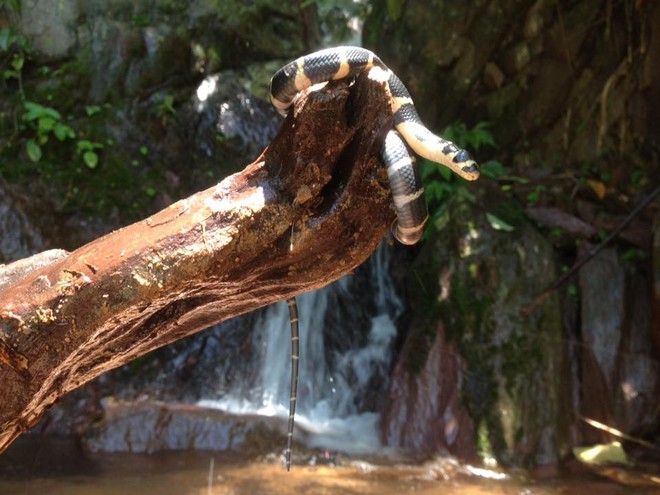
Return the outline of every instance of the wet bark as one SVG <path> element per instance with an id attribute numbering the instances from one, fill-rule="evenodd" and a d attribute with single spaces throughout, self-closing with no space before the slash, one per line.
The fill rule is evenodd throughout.
<path id="1" fill-rule="evenodd" d="M 385 172 L 378 159 L 384 133 L 391 127 L 391 111 L 382 85 L 362 75 L 352 87 L 342 81 L 300 99 L 271 144 L 254 163 L 215 186 L 176 203 L 146 219 L 91 242 L 62 258 L 19 277 L 0 290 L 0 453 L 21 433 L 33 425 L 61 396 L 102 374 L 150 351 L 222 321 L 309 290 L 319 288 L 352 271 L 374 251 L 393 218 Z"/>

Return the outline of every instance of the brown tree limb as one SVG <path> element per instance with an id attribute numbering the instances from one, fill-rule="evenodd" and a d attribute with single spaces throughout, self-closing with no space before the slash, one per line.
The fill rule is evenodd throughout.
<path id="1" fill-rule="evenodd" d="M 386 176 L 378 158 L 384 135 L 391 126 L 391 110 L 383 85 L 362 75 L 352 86 L 342 81 L 301 98 L 272 143 L 253 164 L 215 186 L 176 203 L 155 215 L 89 243 L 61 259 L 33 271 L 0 289 L 0 416 L 0 453 L 23 431 L 31 427 L 59 397 L 102 374 L 148 352 L 227 319 L 332 282 L 356 268 L 374 251 L 393 219 Z"/>

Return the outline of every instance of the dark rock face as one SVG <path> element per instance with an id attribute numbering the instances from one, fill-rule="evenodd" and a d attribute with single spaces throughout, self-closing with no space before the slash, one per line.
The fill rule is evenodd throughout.
<path id="1" fill-rule="evenodd" d="M 181 403 L 162 403 L 145 401 L 141 402 L 125 403 L 109 400 L 104 403 L 104 419 L 88 431 L 84 438 L 84 446 L 92 452 L 117 452 L 152 453 L 170 450 L 217 450 L 256 454 L 275 450 L 285 442 L 279 431 L 282 423 L 265 417 L 241 417 L 226 415 L 220 411 Z"/>
<path id="2" fill-rule="evenodd" d="M 381 429 L 384 442 L 423 456 L 445 451 L 468 459 L 476 453 L 516 465 L 557 464 L 573 446 L 611 441 L 610 434 L 585 422 L 589 419 L 641 437 L 653 434 L 657 419 L 660 367 L 653 339 L 651 281 L 632 264 L 624 262 L 618 249 L 608 247 L 580 270 L 577 288 L 567 291 L 564 287 L 527 315 L 528 304 L 556 279 L 550 244 L 527 222 L 517 225 L 513 233 L 498 232 L 484 222 L 482 215 L 470 203 L 452 202 L 447 222 L 432 245 L 427 246 L 418 262 L 438 268 L 420 279 L 427 293 L 424 305 L 413 306 L 414 315 L 410 333 L 394 370 L 389 401 L 382 416 Z"/>
<path id="3" fill-rule="evenodd" d="M 431 456 L 439 453 L 450 454 L 465 460 L 478 460 L 475 442 L 475 424 L 462 402 L 462 384 L 464 380 L 465 364 L 455 343 L 447 339 L 442 323 L 439 323 L 436 336 L 423 367 L 422 371 L 410 371 L 403 360 L 398 362 L 392 375 L 389 396 L 389 403 L 382 416 L 383 440 L 388 445 L 394 445 L 415 455 Z"/>
<path id="4" fill-rule="evenodd" d="M 657 172 L 657 166 L 650 163 L 646 142 L 655 146 L 660 142 L 658 127 L 651 124 L 657 115 L 660 87 L 656 60 L 660 49 L 660 37 L 656 34 L 645 40 L 639 32 L 658 32 L 658 5 L 628 12 L 623 5 L 611 11 L 597 3 L 552 4 L 527 0 L 512 2 L 481 2 L 477 5 L 441 0 L 407 2 L 399 17 L 394 20 L 385 2 L 377 2 L 364 27 L 364 45 L 375 51 L 406 82 L 414 99 L 420 103 L 421 118 L 438 130 L 458 120 L 472 124 L 484 121 L 492 123 L 501 161 L 510 163 L 523 176 L 537 176 L 564 169 L 566 164 L 597 161 L 601 171 L 626 173 L 631 160 L 648 173 Z M 623 160 L 603 160 L 604 156 L 619 155 Z M 611 21 L 605 27 L 597 20 L 604 17 Z M 638 59 L 632 53 L 644 53 Z"/>
<path id="5" fill-rule="evenodd" d="M 0 187 L 0 264 L 4 264 L 12 261 L 21 259 L 29 256 L 44 249 L 45 245 L 41 231 L 31 223 L 24 210 L 11 194 L 2 187 Z"/>
<path id="6" fill-rule="evenodd" d="M 472 202 L 456 200 L 447 208 L 447 222 L 434 241 L 426 246 L 417 262 L 434 268 L 419 280 L 426 297 L 413 297 L 420 305 L 412 307 L 415 314 L 409 335 L 395 372 L 394 384 L 424 382 L 425 386 L 402 387 L 404 394 L 392 392 L 382 426 L 385 440 L 401 447 L 422 446 L 422 453 L 430 454 L 435 446 L 470 457 L 475 452 L 514 464 L 543 464 L 557 462 L 563 451 L 566 416 L 571 408 L 565 397 L 567 347 L 563 339 L 558 297 L 551 297 L 527 317 L 521 312 L 539 289 L 550 285 L 555 272 L 550 245 L 528 222 L 521 222 L 513 232 L 502 232 L 493 228 Z M 407 426 L 400 410 L 408 407 L 415 424 Z M 433 414 L 418 406 L 424 403 L 432 404 Z"/>
<path id="7" fill-rule="evenodd" d="M 651 297 L 648 276 L 623 263 L 616 249 L 609 248 L 604 250 L 582 269 L 579 280 L 582 309 L 581 315 L 582 345 L 580 351 L 580 413 L 585 417 L 609 425 L 615 424 L 621 431 L 642 434 L 651 431 L 657 419 L 655 412 L 659 406 L 658 393 L 660 386 L 660 365 L 652 337 Z M 591 443 L 607 442 L 610 438 L 607 432 L 582 425 L 581 430 L 584 442 Z"/>

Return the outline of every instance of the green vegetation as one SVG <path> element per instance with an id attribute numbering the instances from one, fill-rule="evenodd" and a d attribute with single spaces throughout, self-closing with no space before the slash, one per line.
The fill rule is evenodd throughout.
<path id="1" fill-rule="evenodd" d="M 465 180 L 456 176 L 451 170 L 440 164 L 421 158 L 421 174 L 424 184 L 427 202 L 430 214 L 429 227 L 424 236 L 428 238 L 433 235 L 434 231 L 441 230 L 449 220 L 446 207 L 450 198 L 458 195 L 469 201 L 474 202 L 474 198 L 465 185 Z M 481 122 L 469 129 L 463 123 L 459 123 L 449 126 L 443 134 L 444 138 L 451 140 L 460 147 L 467 149 L 473 152 L 496 147 L 489 123 Z M 500 162 L 492 160 L 481 164 L 480 168 L 482 176 L 491 178 L 496 180 L 506 176 L 505 168 Z M 498 230 L 514 230 L 507 221 L 500 218 L 495 213 L 488 213 L 488 218 L 494 228 Z"/>
<path id="2" fill-rule="evenodd" d="M 120 207 L 128 218 L 143 216 L 160 187 L 153 176 L 154 185 L 139 188 L 133 187 L 140 177 L 150 179 L 152 173 L 139 167 L 147 152 L 137 149 L 133 155 L 141 156 L 142 160 L 130 160 L 125 152 L 114 148 L 114 141 L 107 134 L 107 125 L 113 121 L 113 105 L 84 104 L 80 99 L 81 89 L 89 85 L 89 76 L 84 62 L 69 59 L 55 66 L 36 67 L 32 62 L 32 50 L 26 38 L 10 28 L 2 28 L 0 32 L 0 88 L 5 94 L 14 95 L 0 104 L 0 177 L 17 184 L 29 184 L 31 190 L 53 198 L 56 209 L 66 213 L 77 212 L 97 217 L 107 216 Z M 166 95 L 154 110 L 165 120 L 175 114 L 174 99 Z"/>

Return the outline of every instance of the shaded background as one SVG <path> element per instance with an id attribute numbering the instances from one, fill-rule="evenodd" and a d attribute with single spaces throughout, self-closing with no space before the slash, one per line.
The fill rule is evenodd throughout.
<path id="1" fill-rule="evenodd" d="M 411 249 L 388 244 L 360 271 L 319 295 L 306 295 L 300 303 L 310 343 L 303 351 L 300 443 L 314 451 L 349 452 L 356 431 L 367 431 L 361 453 L 401 452 L 418 460 L 449 453 L 468 463 L 484 461 L 510 467 L 554 467 L 570 461 L 574 447 L 612 442 L 618 437 L 584 420 L 594 420 L 647 443 L 623 441 L 628 457 L 657 470 L 659 434 L 660 228 L 658 197 L 646 205 L 607 247 L 535 307 L 531 302 L 619 225 L 659 184 L 660 94 L 660 4 L 647 1 L 368 1 L 243 2 L 0 0 L 0 262 L 9 262 L 49 248 L 73 249 L 109 231 L 142 218 L 245 167 L 270 142 L 280 121 L 268 102 L 268 78 L 286 61 L 324 46 L 353 42 L 375 51 L 406 83 L 426 124 L 469 149 L 484 168 L 481 180 L 468 184 L 429 163 L 421 163 L 432 217 L 424 243 Z M 249 456 L 278 451 L 283 432 L 278 409 L 287 402 L 288 324 L 280 307 L 217 326 L 106 375 L 66 398 L 30 433 L 79 437 L 87 450 L 149 452 L 187 447 L 236 451 Z M 314 424 L 345 431 L 344 440 L 314 439 Z"/>

